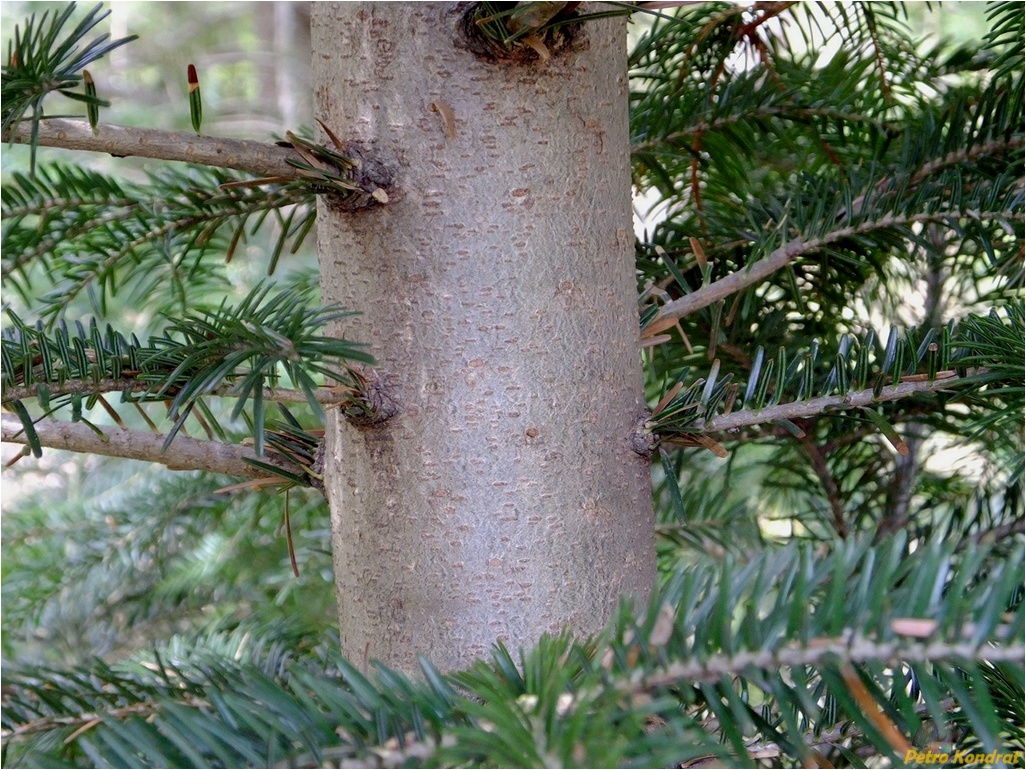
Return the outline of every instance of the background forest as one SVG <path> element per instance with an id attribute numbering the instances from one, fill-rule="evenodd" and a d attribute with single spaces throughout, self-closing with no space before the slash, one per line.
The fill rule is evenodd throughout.
<path id="1" fill-rule="evenodd" d="M 638 620 L 627 607 L 601 642 L 549 639 L 522 660 L 514 650 L 447 681 L 426 664 L 424 683 L 386 672 L 374 683 L 338 658 L 327 506 L 316 490 L 292 488 L 287 505 L 297 577 L 286 545 L 283 494 L 272 489 L 225 493 L 230 477 L 47 449 L 38 460 L 4 444 L 2 576 L 5 765 L 282 766 L 475 764 L 489 766 L 684 766 L 710 758 L 740 766 L 879 766 L 915 749 L 1023 750 L 1023 6 L 1013 3 L 890 4 L 697 3 L 664 13 L 634 13 L 630 29 L 632 156 L 637 228 L 637 271 L 647 397 L 661 443 L 652 465 L 662 594 Z M 159 202 L 211 171 L 39 148 L 32 177 L 27 146 L 3 146 L 3 302 L 19 319 L 92 317 L 151 336 L 176 315 L 242 300 L 261 279 L 317 295 L 317 266 L 303 201 L 253 219 L 237 244 L 221 232 L 201 260 L 178 260 L 172 236 L 114 277 L 87 263 L 34 253 L 19 240 L 31 202 L 89 189 Z M 111 123 L 188 131 L 187 63 L 202 72 L 205 134 L 267 140 L 312 123 L 306 3 L 116 3 L 100 30 L 141 37 L 90 66 Z M 946 393 L 933 389 L 863 410 L 790 416 L 713 435 L 701 427 L 739 398 L 739 410 L 911 381 L 930 382 L 946 370 L 979 377 L 975 388 Z M 666 315 L 697 290 L 747 266 L 752 242 L 769 254 L 788 239 L 788 226 L 824 239 L 828 247 L 696 312 Z M 876 630 L 857 661 L 822 666 L 815 639 L 835 639 L 848 622 Z M 63 10 L 59 3 L 3 3 L 4 40 L 30 15 Z M 209 416 L 226 436 L 246 437 L 252 427 L 215 399 Z M 830 242 L 842 213 L 858 223 L 893 216 L 892 230 L 861 228 Z M 47 114 L 82 113 L 82 106 L 54 95 Z M 312 411 L 298 404 L 289 408 L 306 430 L 318 428 Z M 82 413 L 97 425 L 114 424 L 99 404 Z M 70 230 L 81 209 L 51 204 Z M 168 704 L 164 722 L 146 722 L 148 704 Z M 145 417 L 119 408 L 120 420 L 145 430 Z M 248 704 L 259 701 L 277 721 L 273 729 Z M 803 644 L 792 660 L 779 639 Z"/>

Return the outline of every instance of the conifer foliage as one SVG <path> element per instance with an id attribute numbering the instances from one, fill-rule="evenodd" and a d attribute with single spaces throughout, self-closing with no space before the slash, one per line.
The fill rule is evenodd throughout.
<path id="1" fill-rule="evenodd" d="M 278 271 L 283 255 L 299 253 L 316 223 L 316 197 L 355 193 L 363 205 L 385 205 L 387 181 L 365 181 L 327 126 L 334 150 L 288 133 L 299 175 L 271 177 L 196 165 L 170 164 L 139 180 L 46 156 L 47 105 L 57 91 L 86 104 L 92 131 L 104 136 L 103 98 L 85 68 L 131 40 L 107 41 L 101 9 L 33 15 L 10 36 L 3 76 L 3 140 L 31 146 L 28 167 L 5 177 L 2 191 L 3 437 L 44 460 L 70 425 L 111 444 L 108 418 L 126 433 L 156 431 L 169 453 L 189 431 L 246 458 L 256 478 L 230 499 L 214 460 L 185 476 L 102 463 L 91 477 L 74 471 L 4 508 L 4 766 L 239 767 L 865 766 L 926 763 L 929 756 L 981 755 L 1013 767 L 1024 762 L 1023 450 L 1024 388 L 1024 5 L 989 2 L 985 39 L 965 47 L 920 36 L 902 4 L 700 3 L 671 8 L 625 3 L 585 14 L 573 3 L 481 3 L 477 13 L 498 52 L 544 62 L 558 47 L 561 28 L 616 14 L 631 15 L 632 171 L 645 231 L 637 240 L 639 326 L 650 411 L 636 440 L 652 457 L 661 576 L 648 606 L 626 604 L 595 639 L 546 636 L 531 650 L 494 652 L 465 671 L 442 673 L 424 659 L 420 677 L 340 658 L 325 619 L 330 570 L 324 507 L 318 495 L 322 409 L 373 421 L 381 408 L 368 377 L 374 340 L 345 340 L 322 332 L 361 308 L 320 307 L 309 275 Z M 233 290 L 225 264 L 265 251 L 268 282 Z M 31 474 L 26 458 L 4 473 Z"/>

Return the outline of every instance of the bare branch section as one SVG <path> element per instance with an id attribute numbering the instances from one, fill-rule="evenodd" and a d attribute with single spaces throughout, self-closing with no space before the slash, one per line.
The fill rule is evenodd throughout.
<path id="1" fill-rule="evenodd" d="M 745 410 L 713 418 L 707 421 L 697 420 L 692 427 L 697 431 L 708 433 L 733 430 L 779 420 L 792 420 L 812 417 L 827 412 L 853 409 L 881 402 L 897 400 L 915 395 L 950 389 L 972 381 L 973 376 L 959 377 L 953 372 L 938 372 L 935 381 L 921 380 L 901 382 L 896 385 L 883 387 L 877 396 L 872 388 L 843 395 L 818 397 L 807 401 L 789 402 L 757 410 Z"/>
<path id="2" fill-rule="evenodd" d="M 104 426 L 102 436 L 85 424 L 45 419 L 34 424 L 41 445 L 51 448 L 159 463 L 172 470 L 200 470 L 248 478 L 262 478 L 268 476 L 267 472 L 245 463 L 242 458 L 258 459 L 251 448 L 235 445 L 230 445 L 178 436 L 166 451 L 161 450 L 165 436 L 146 432 Z M 0 420 L 0 441 L 25 445 L 27 441 L 20 420 L 4 414 Z M 266 453 L 260 460 L 297 475 L 302 475 L 302 469 L 274 454 Z"/>
<path id="3" fill-rule="evenodd" d="M 748 287 L 760 283 L 801 255 L 813 252 L 831 244 L 858 235 L 892 227 L 906 227 L 914 224 L 935 221 L 945 221 L 957 216 L 959 212 L 941 212 L 898 216 L 889 214 L 874 220 L 851 226 L 839 228 L 820 237 L 807 240 L 795 239 L 772 251 L 767 257 L 752 264 L 749 268 L 740 270 L 664 305 L 649 327 L 659 326 L 661 322 L 684 317 Z M 973 218 L 990 219 L 999 217 L 1010 218 L 1008 213 L 983 212 L 973 214 Z"/>
<path id="4" fill-rule="evenodd" d="M 141 157 L 184 162 L 233 169 L 265 177 L 275 177 L 288 181 L 301 179 L 297 169 L 286 162 L 289 157 L 300 160 L 300 156 L 291 149 L 267 143 L 202 136 L 183 132 L 175 132 L 110 125 L 100 125 L 95 135 L 87 122 L 62 119 L 47 119 L 39 123 L 38 144 L 44 146 L 83 151 L 107 153 L 117 157 Z M 25 144 L 30 142 L 30 126 L 22 123 L 11 136 L 3 140 Z"/>
<path id="5" fill-rule="evenodd" d="M 90 395 L 128 391 L 135 392 L 145 392 L 151 388 L 151 384 L 132 378 L 125 377 L 120 379 L 106 379 L 95 382 L 91 380 L 67 380 L 60 384 L 45 383 L 50 398 L 66 395 Z M 279 388 L 264 388 L 262 394 L 264 400 L 276 403 L 307 403 L 307 398 L 303 390 Z M 336 388 L 323 387 L 312 390 L 317 402 L 324 405 L 334 405 L 352 400 L 352 389 L 344 387 Z M 1 400 L 6 403 L 35 398 L 39 395 L 40 383 L 26 386 L 12 386 L 4 389 Z M 224 385 L 210 392 L 210 396 L 233 397 L 232 385 Z"/>

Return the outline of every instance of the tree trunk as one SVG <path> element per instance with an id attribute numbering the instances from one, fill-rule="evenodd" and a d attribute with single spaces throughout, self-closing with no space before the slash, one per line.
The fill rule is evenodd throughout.
<path id="1" fill-rule="evenodd" d="M 622 594 L 646 595 L 656 573 L 648 461 L 631 449 L 631 435 L 644 412 L 631 223 L 625 21 L 616 19 L 583 23 L 572 51 L 530 65 L 483 60 L 457 42 L 461 3 L 315 3 L 312 10 L 316 113 L 338 136 L 353 139 L 394 174 L 389 205 L 351 215 L 320 204 L 318 232 L 323 297 L 364 313 L 344 326 L 347 337 L 373 343 L 375 386 L 395 414 L 382 423 L 360 426 L 330 412 L 325 462 L 343 651 L 358 664 L 375 659 L 410 670 L 421 652 L 444 669 L 460 666 L 501 640 L 514 649 L 567 626 L 584 633 L 603 628 Z"/>

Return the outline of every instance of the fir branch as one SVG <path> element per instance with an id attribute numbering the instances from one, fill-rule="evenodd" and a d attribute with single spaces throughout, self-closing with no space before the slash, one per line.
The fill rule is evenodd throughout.
<path id="1" fill-rule="evenodd" d="M 224 273 L 219 263 L 230 259 L 241 239 L 261 227 L 279 225 L 272 260 L 287 250 L 294 253 L 311 229 L 315 217 L 314 194 L 299 182 L 256 189 L 249 187 L 220 187 L 239 180 L 239 175 L 200 166 L 183 169 L 166 168 L 150 175 L 149 184 L 143 186 L 63 164 L 42 165 L 34 177 L 16 173 L 3 188 L 3 281 L 13 283 L 31 304 L 41 301 L 30 291 L 41 276 L 57 286 L 42 298 L 42 316 L 58 314 L 86 292 L 102 313 L 114 292 L 135 294 L 130 300 L 154 311 L 181 312 L 186 304 L 186 283 L 191 291 L 204 284 L 220 289 Z"/>
<path id="2" fill-rule="evenodd" d="M 271 295 L 272 284 L 257 287 L 235 306 L 224 301 L 216 312 L 194 313 L 173 322 L 163 335 L 150 338 L 146 345 L 92 321 L 88 331 L 80 322 L 73 331 L 60 324 L 50 333 L 40 323 L 32 327 L 8 310 L 12 325 L 3 332 L 2 357 L 3 402 L 18 412 L 30 441 L 32 421 L 21 402 L 7 395 L 7 388 L 33 387 L 44 410 L 65 405 L 51 402 L 49 387 L 66 388 L 69 381 L 95 383 L 91 396 L 99 390 L 99 383 L 122 383 L 126 378 L 149 386 L 135 397 L 126 398 L 137 387 L 121 388 L 125 400 L 169 402 L 168 417 L 176 421 L 164 442 L 169 445 L 195 408 L 209 420 L 214 419 L 205 406 L 205 398 L 220 392 L 237 399 L 231 418 L 238 417 L 247 406 L 252 407 L 252 424 L 256 455 L 262 454 L 264 434 L 263 392 L 279 383 L 283 372 L 302 390 L 306 402 L 317 412 L 322 411 L 315 394 L 315 376 L 324 376 L 346 384 L 340 386 L 357 408 L 363 409 L 363 377 L 354 373 L 346 361 L 374 363 L 360 344 L 318 333 L 325 325 L 353 315 L 337 306 L 311 307 L 308 293 L 290 288 Z M 60 398 L 71 404 L 73 417 L 80 414 L 82 398 L 74 386 Z M 32 449 L 38 455 L 41 447 L 33 442 Z"/>
<path id="3" fill-rule="evenodd" d="M 1023 657 L 1022 643 L 1017 641 L 1006 645 L 973 643 L 970 638 L 975 629 L 968 626 L 965 630 L 966 641 L 947 641 L 913 642 L 907 639 L 880 641 L 850 631 L 835 638 L 817 638 L 807 645 L 789 645 L 773 650 L 760 650 L 739 652 L 732 655 L 713 655 L 704 659 L 681 661 L 656 670 L 642 678 L 635 676 L 619 680 L 623 692 L 639 692 L 689 681 L 717 682 L 725 676 L 734 677 L 751 668 L 775 670 L 786 667 L 832 665 L 838 663 L 881 663 L 900 667 L 912 663 L 927 663 L 975 661 L 980 662 L 1021 662 Z"/>
<path id="4" fill-rule="evenodd" d="M 779 118 L 795 121 L 806 121 L 815 118 L 859 124 L 866 123 L 884 131 L 886 124 L 870 116 L 830 108 L 797 106 L 793 104 L 774 105 L 770 104 L 737 114 L 717 116 L 698 120 L 692 125 L 677 131 L 645 141 L 633 143 L 631 149 L 632 154 L 657 153 L 668 145 L 672 147 L 675 143 L 685 143 L 708 132 L 720 131 L 740 123 L 755 122 L 772 118 Z M 690 157 L 690 147 L 686 151 Z"/>
<path id="5" fill-rule="evenodd" d="M 750 286 L 758 284 L 802 255 L 815 252 L 826 246 L 857 236 L 884 230 L 906 228 L 918 223 L 943 222 L 970 214 L 955 212 L 923 212 L 907 214 L 888 213 L 879 218 L 854 225 L 838 228 L 821 236 L 809 239 L 795 238 L 774 250 L 767 256 L 751 265 L 747 270 L 740 270 L 664 305 L 649 325 L 654 325 L 682 318 L 717 302 Z M 1016 214 L 1006 211 L 971 212 L 972 219 L 1022 219 L 1022 214 Z"/>
<path id="6" fill-rule="evenodd" d="M 988 141 L 965 148 L 959 148 L 924 163 L 921 168 L 909 177 L 909 184 L 913 186 L 920 184 L 944 169 L 969 163 L 974 163 L 989 156 L 1006 156 L 1013 151 L 1022 148 L 1026 143 L 1026 139 L 1021 134 Z M 864 193 L 853 200 L 849 206 L 853 215 L 857 216 L 861 214 L 868 195 Z M 890 177 L 884 177 L 873 187 L 873 195 L 893 185 L 896 180 Z M 1013 219 L 1012 212 L 1006 212 L 1007 217 Z"/>
<path id="7" fill-rule="evenodd" d="M 20 724 L 13 728 L 0 728 L 0 737 L 5 741 L 42 732 L 47 732 L 71 727 L 78 728 L 77 733 L 101 721 L 105 717 L 119 719 L 139 715 L 145 717 L 154 713 L 160 708 L 160 704 L 154 701 L 145 701 L 126 706 L 113 708 L 103 712 L 102 717 L 99 712 L 84 712 L 76 715 L 46 716 Z M 199 708 L 209 707 L 209 702 L 196 698 L 185 692 L 182 696 L 182 703 Z"/>
<path id="8" fill-rule="evenodd" d="M 30 385 L 4 387 L 1 401 L 6 402 L 37 398 L 40 394 L 41 388 L 45 388 L 50 398 L 68 395 L 94 395 L 117 392 L 144 393 L 152 389 L 152 384 L 133 377 L 123 376 L 118 379 L 107 378 L 98 381 L 83 379 L 66 380 L 61 384 L 34 383 Z M 313 388 L 312 392 L 316 401 L 324 406 L 349 403 L 352 399 L 350 386 Z M 280 403 L 304 403 L 308 401 L 308 395 L 300 389 L 276 388 L 263 388 L 262 398 L 266 401 Z M 225 385 L 212 391 L 211 396 L 232 397 L 232 386 Z"/>
<path id="9" fill-rule="evenodd" d="M 276 177 L 283 181 L 297 181 L 303 178 L 298 169 L 287 162 L 289 158 L 300 162 L 300 156 L 291 148 L 248 140 L 234 140 L 187 133 L 105 124 L 99 126 L 95 134 L 86 121 L 55 119 L 42 120 L 38 129 L 38 144 L 42 146 L 92 152 L 107 153 L 115 157 L 139 157 L 175 161 L 237 170 L 264 177 Z M 2 140 L 28 144 L 31 138 L 28 126 L 20 124 Z"/>
<path id="10" fill-rule="evenodd" d="M 0 77 L 0 90 L 2 94 L 2 133 L 6 137 L 12 128 L 26 120 L 29 124 L 29 135 L 24 141 L 30 145 L 30 168 L 34 171 L 39 128 L 44 116 L 43 102 L 50 93 L 57 91 L 74 100 L 85 103 L 91 115 L 101 106 L 110 106 L 88 89 L 84 95 L 72 90 L 84 79 L 86 66 L 121 46 L 136 39 L 135 35 L 108 42 L 109 35 L 103 34 L 86 44 L 86 35 L 110 14 L 109 10 L 100 14 L 102 5 L 97 5 L 69 32 L 58 42 L 67 23 L 75 12 L 75 3 L 70 3 L 48 20 L 49 10 L 38 19 L 34 13 L 25 23 L 23 36 L 16 25 L 14 39 L 8 42 L 8 56 Z M 31 117 L 25 117 L 31 110 Z"/>
<path id="11" fill-rule="evenodd" d="M 967 539 L 960 542 L 957 550 L 964 550 L 969 547 L 983 543 L 993 543 L 1026 533 L 1026 522 L 1021 519 L 971 534 Z"/>
<path id="12" fill-rule="evenodd" d="M 878 403 L 903 399 L 920 394 L 952 390 L 967 383 L 972 385 L 983 372 L 979 371 L 964 377 L 955 375 L 945 376 L 943 372 L 938 372 L 938 379 L 905 381 L 893 386 L 884 386 L 876 396 L 873 388 L 843 395 L 827 396 L 779 404 L 758 410 L 744 410 L 706 420 L 698 419 L 692 425 L 696 432 L 708 433 L 738 430 L 745 427 L 782 420 L 794 420 L 813 417 L 827 412 L 854 409 Z"/>
<path id="13" fill-rule="evenodd" d="M 806 435 L 798 440 L 802 448 L 807 456 L 824 492 L 830 508 L 833 525 L 838 537 L 845 538 L 849 533 L 849 526 L 845 516 L 841 493 L 836 479 L 828 466 L 825 453 L 812 436 Z"/>
<path id="14" fill-rule="evenodd" d="M 1026 137 L 1020 134 L 990 140 L 965 148 L 960 148 L 925 163 L 911 178 L 913 184 L 920 182 L 944 168 L 970 162 L 974 162 L 985 156 L 1006 154 L 1013 150 L 1022 148 L 1026 142 Z"/>
<path id="15" fill-rule="evenodd" d="M 1013 73 L 1022 71 L 1026 36 L 1023 9 L 1019 4 L 1006 2 L 992 2 L 988 11 L 988 20 L 992 24 L 985 37 L 986 41 L 985 48 L 997 51 L 994 78 L 998 79 Z"/>
<path id="16" fill-rule="evenodd" d="M 42 445 L 50 448 L 158 463 L 172 470 L 200 470 L 248 478 L 267 478 L 267 472 L 245 462 L 245 458 L 257 460 L 257 454 L 250 447 L 236 446 L 179 436 L 164 450 L 165 436 L 148 432 L 108 426 L 96 428 L 80 422 L 75 423 L 43 418 L 35 423 L 35 430 Z M 0 441 L 28 445 L 21 421 L 4 414 L 0 419 Z M 266 452 L 261 459 L 263 463 L 274 465 L 294 475 L 302 475 L 302 469 L 271 452 Z"/>
<path id="17" fill-rule="evenodd" d="M 218 214 L 201 215 L 172 220 L 146 230 L 135 237 L 122 242 L 120 248 L 112 249 L 95 258 L 90 265 L 83 260 L 72 280 L 42 298 L 43 302 L 49 305 L 42 314 L 53 316 L 64 310 L 80 295 L 86 293 L 97 283 L 103 283 L 118 266 L 129 260 L 138 260 L 138 249 L 144 245 L 159 244 L 182 233 L 187 233 L 200 225 L 212 220 L 225 219 Z M 107 233 L 115 232 L 113 225 L 121 221 L 129 221 L 134 225 L 140 221 L 135 209 L 126 208 L 122 213 L 109 212 L 100 219 L 84 222 L 84 228 L 95 229 L 93 225 L 102 225 Z M 12 265 L 12 269 L 24 270 L 27 263 L 45 254 L 38 249 L 51 248 L 55 243 L 42 240 L 37 249 L 27 253 Z M 238 215 L 243 220 L 251 214 L 267 210 L 269 206 L 260 200 L 253 208 Z"/>
<path id="18" fill-rule="evenodd" d="M 502 644 L 467 670 L 444 675 L 422 660 L 423 677 L 415 679 L 378 665 L 366 675 L 337 655 L 262 664 L 227 654 L 217 660 L 187 649 L 139 665 L 111 667 L 98 662 L 69 672 L 38 668 L 13 675 L 5 685 L 5 737 L 26 736 L 8 743 L 11 755 L 50 761 L 123 756 L 124 738 L 136 738 L 131 757 L 164 759 L 162 766 L 252 765 L 271 756 L 283 766 L 323 765 L 329 756 L 333 766 L 429 764 L 433 766 L 673 766 L 711 751 L 742 765 L 752 746 L 774 743 L 796 759 L 840 722 L 865 718 L 864 701 L 854 703 L 839 672 L 858 673 L 867 698 L 886 708 L 891 697 L 900 737 L 911 734 L 926 714 L 941 723 L 973 702 L 957 673 L 975 678 L 993 662 L 1021 672 L 1021 607 L 1003 615 L 1021 585 L 1021 557 L 995 565 L 985 549 L 972 548 L 954 561 L 952 544 L 937 538 L 907 555 L 901 534 L 885 546 L 849 541 L 824 550 L 811 544 L 767 550 L 753 560 L 703 559 L 672 576 L 640 615 L 626 602 L 606 634 L 580 643 L 567 633 L 543 639 L 517 661 Z M 996 741 L 1005 721 L 992 713 L 970 715 L 970 726 L 983 741 Z M 872 744 L 880 753 L 895 753 L 885 737 L 854 731 L 852 750 Z M 748 693 L 761 704 L 763 717 L 747 727 L 743 724 Z M 144 720 L 126 709 L 137 703 L 157 705 Z M 784 709 L 799 719 L 795 729 L 777 729 Z M 903 672 L 910 668 L 923 686 L 909 689 Z M 211 739 L 196 747 L 181 738 L 195 733 Z M 727 697 L 741 723 L 719 708 Z M 958 588 L 986 578 L 964 597 Z"/>
<path id="19" fill-rule="evenodd" d="M 44 382 L 37 382 L 29 385 L 4 387 L 2 399 L 3 403 L 36 398 L 43 392 L 46 398 L 73 395 L 92 395 L 116 392 L 145 392 L 151 389 L 151 384 L 140 380 L 132 376 L 123 376 L 117 379 L 111 378 L 97 380 L 77 379 L 66 380 L 62 383 L 51 385 Z"/>

